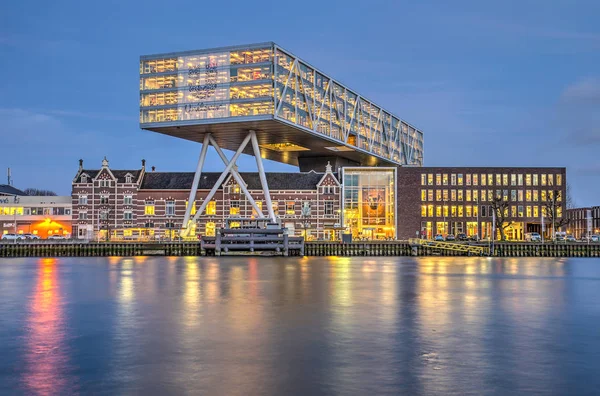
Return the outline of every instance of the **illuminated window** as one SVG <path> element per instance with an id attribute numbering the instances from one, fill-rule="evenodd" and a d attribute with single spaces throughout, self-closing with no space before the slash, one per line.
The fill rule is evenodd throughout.
<path id="1" fill-rule="evenodd" d="M 443 185 L 448 185 L 448 174 L 443 174 Z"/>
<path id="2" fill-rule="evenodd" d="M 463 211 L 463 205 L 460 205 L 457 207 L 458 211 L 458 217 L 463 217 L 464 212 Z"/>
<path id="3" fill-rule="evenodd" d="M 553 174 L 549 174 L 547 175 L 548 181 L 548 186 L 553 186 L 554 184 Z"/>
<path id="4" fill-rule="evenodd" d="M 496 174 L 496 185 L 499 186 L 503 183 L 500 182 L 502 182 L 502 178 L 501 174 Z"/>
<path id="5" fill-rule="evenodd" d="M 421 199 L 422 201 L 426 201 L 427 199 L 427 191 L 424 189 L 422 189 L 421 192 Z"/>
<path id="6" fill-rule="evenodd" d="M 428 215 L 429 217 L 433 217 L 434 215 L 434 205 L 428 205 Z"/>
<path id="7" fill-rule="evenodd" d="M 503 182 L 504 187 L 505 186 L 508 186 L 508 176 L 507 174 L 503 174 L 502 178 Z"/>
<path id="8" fill-rule="evenodd" d="M 208 203 L 206 209 L 206 214 L 209 215 L 216 215 L 216 201 L 212 200 L 209 202 Z M 194 203 L 195 205 L 195 202 Z"/>
<path id="9" fill-rule="evenodd" d="M 541 209 L 542 216 L 545 217 L 547 216 L 546 209 L 546 207 L 544 206 L 542 206 Z"/>
<path id="10" fill-rule="evenodd" d="M 294 215 L 295 213 L 295 202 L 293 201 L 288 201 L 290 202 L 286 202 L 286 214 L 289 215 Z"/>
<path id="11" fill-rule="evenodd" d="M 511 174 L 510 176 L 510 180 L 511 186 L 516 186 L 516 174 Z"/>
<path id="12" fill-rule="evenodd" d="M 238 184 L 234 184 L 232 187 L 232 191 L 235 195 L 236 194 L 240 193 L 240 186 Z"/>
<path id="13" fill-rule="evenodd" d="M 463 201 L 463 190 L 461 189 L 459 190 L 458 191 L 458 198 L 457 196 L 458 201 Z"/>
<path id="14" fill-rule="evenodd" d="M 144 214 L 147 216 L 153 216 L 155 213 L 155 206 L 154 201 L 148 201 L 145 203 Z"/>
<path id="15" fill-rule="evenodd" d="M 533 190 L 532 193 L 533 201 L 536 202 L 538 201 L 538 190 Z"/>
<path id="16" fill-rule="evenodd" d="M 538 217 L 539 215 L 539 208 L 536 204 L 536 206 L 533 206 L 533 217 Z"/>
<path id="17" fill-rule="evenodd" d="M 532 217 L 532 207 L 528 205 L 527 207 L 526 205 L 526 217 Z"/>
<path id="18" fill-rule="evenodd" d="M 206 230 L 205 235 L 208 236 L 215 236 L 216 232 L 215 222 L 207 222 L 206 225 Z"/>
<path id="19" fill-rule="evenodd" d="M 175 214 L 175 201 L 171 200 L 167 201 L 166 202 L 166 214 L 167 216 L 171 216 Z"/>
<path id="20" fill-rule="evenodd" d="M 428 190 L 428 201 L 433 201 L 433 190 Z"/>
<path id="21" fill-rule="evenodd" d="M 472 201 L 471 200 L 471 190 L 466 190 L 465 193 L 466 195 L 465 200 L 468 202 Z"/>
<path id="22" fill-rule="evenodd" d="M 196 214 L 196 203 L 194 200 L 191 211 L 190 213 L 193 215 Z M 187 209 L 188 203 L 187 199 L 185 203 L 186 207 L 186 211 Z"/>
<path id="23" fill-rule="evenodd" d="M 472 206 L 468 205 L 466 206 L 465 207 L 465 216 L 468 217 L 472 217 Z"/>
<path id="24" fill-rule="evenodd" d="M 546 190 L 541 190 L 541 200 L 542 202 L 546 202 Z"/>
<path id="25" fill-rule="evenodd" d="M 486 186 L 487 184 L 487 179 L 486 174 L 482 174 L 481 177 L 481 184 L 482 186 Z"/>
<path id="26" fill-rule="evenodd" d="M 451 174 L 451 185 L 454 185 L 452 186 L 456 185 L 456 174 Z"/>
<path id="27" fill-rule="evenodd" d="M 449 190 L 445 189 L 443 191 L 443 199 L 444 201 L 448 201 L 449 199 L 448 191 Z"/>
<path id="28" fill-rule="evenodd" d="M 443 208 L 443 215 L 447 217 L 449 216 L 449 207 L 448 205 L 444 205 Z"/>
<path id="29" fill-rule="evenodd" d="M 436 174 L 436 186 L 440 186 L 441 184 L 441 174 Z"/>
<path id="30" fill-rule="evenodd" d="M 472 215 L 473 217 L 477 217 L 478 215 L 478 206 L 473 206 L 472 209 L 473 211 Z"/>
<path id="31" fill-rule="evenodd" d="M 513 205 L 512 207 L 511 205 L 511 215 L 512 217 L 516 217 L 517 215 L 517 207 Z"/>
<path id="32" fill-rule="evenodd" d="M 230 215 L 239 215 L 240 213 L 240 202 L 238 201 L 230 201 L 230 205 L 229 212 Z"/>
<path id="33" fill-rule="evenodd" d="M 478 200 L 478 195 L 479 191 L 477 190 L 473 190 L 472 193 L 472 199 L 474 202 L 478 202 L 479 198 Z"/>
<path id="34" fill-rule="evenodd" d="M 436 190 L 436 201 L 441 201 L 442 199 L 442 191 L 440 190 Z"/>
<path id="35" fill-rule="evenodd" d="M 465 177 L 465 185 L 470 186 L 471 184 L 471 174 L 466 174 Z"/>
<path id="36" fill-rule="evenodd" d="M 556 184 L 557 186 L 561 186 L 562 184 L 562 176 L 561 174 L 557 174 L 556 177 Z"/>
<path id="37" fill-rule="evenodd" d="M 462 186 L 463 184 L 463 174 L 458 174 L 457 177 L 457 182 L 459 186 Z"/>
<path id="38" fill-rule="evenodd" d="M 532 177 L 532 182 L 533 186 L 538 186 L 538 176 L 537 174 L 533 174 Z"/>
<path id="39" fill-rule="evenodd" d="M 519 202 L 520 200 L 522 203 L 523 199 L 523 190 L 518 190 L 518 194 L 517 198 Z"/>
<path id="40" fill-rule="evenodd" d="M 274 214 L 278 214 L 279 206 L 277 201 L 272 201 L 272 207 Z"/>
<path id="41" fill-rule="evenodd" d="M 436 215 L 437 217 L 441 217 L 442 215 L 442 206 L 438 205 L 437 205 L 435 209 L 436 211 Z"/>
<path id="42" fill-rule="evenodd" d="M 422 217 L 426 217 L 427 215 L 427 205 L 421 205 L 421 215 Z"/>
<path id="43" fill-rule="evenodd" d="M 433 174 L 429 174 L 427 175 L 428 185 L 431 185 L 429 186 L 433 185 Z"/>
<path id="44" fill-rule="evenodd" d="M 523 207 L 524 206 L 520 205 L 518 207 L 518 217 L 523 217 L 524 215 Z"/>
<path id="45" fill-rule="evenodd" d="M 541 174 L 541 186 L 545 186 L 547 185 L 547 181 L 546 174 Z"/>
<path id="46" fill-rule="evenodd" d="M 426 174 L 421 174 L 421 185 L 426 185 Z"/>
<path id="47" fill-rule="evenodd" d="M 486 190 L 483 190 L 482 188 L 481 193 L 481 201 L 485 202 L 487 199 L 487 194 Z"/>
<path id="48" fill-rule="evenodd" d="M 478 174 L 473 174 L 473 178 L 472 182 L 473 186 L 478 186 L 479 183 L 477 182 L 479 181 Z"/>
<path id="49" fill-rule="evenodd" d="M 451 215 L 452 217 L 456 217 L 457 213 L 457 207 L 453 205 L 452 207 L 451 205 Z"/>
<path id="50" fill-rule="evenodd" d="M 487 191 L 488 195 L 488 202 L 492 202 L 493 200 L 493 190 L 489 190 Z"/>
<path id="51" fill-rule="evenodd" d="M 256 201 L 256 203 L 258 207 L 261 211 L 262 214 L 262 201 Z M 252 217 L 258 217 L 259 215 L 255 210 L 253 207 L 252 212 Z"/>
<path id="52" fill-rule="evenodd" d="M 502 197 L 503 201 L 508 201 L 508 190 L 503 190 L 503 195 Z"/>
<path id="53" fill-rule="evenodd" d="M 523 174 L 518 174 L 518 185 L 521 186 L 523 185 Z"/>
<path id="54" fill-rule="evenodd" d="M 456 201 L 456 190 L 451 190 L 451 201 Z"/>
<path id="55" fill-rule="evenodd" d="M 531 174 L 526 174 L 525 177 L 525 185 L 527 186 L 531 186 L 532 184 L 532 179 Z"/>

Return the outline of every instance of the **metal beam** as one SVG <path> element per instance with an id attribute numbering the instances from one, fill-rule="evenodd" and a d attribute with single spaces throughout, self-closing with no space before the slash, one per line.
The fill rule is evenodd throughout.
<path id="1" fill-rule="evenodd" d="M 205 160 L 207 151 L 209 144 L 209 140 L 211 137 L 208 132 L 204 137 L 203 143 L 196 170 L 189 195 L 184 218 L 182 224 L 182 229 L 181 233 L 186 236 L 189 235 L 191 222 L 189 221 L 192 209 L 194 204 L 197 191 L 198 184 L 200 179 L 201 173 Z"/>
<path id="2" fill-rule="evenodd" d="M 251 130 L 249 136 L 251 137 L 251 141 L 256 161 L 260 179 L 264 194 L 268 212 L 269 216 L 274 223 L 276 222 L 276 217 L 273 210 L 272 203 L 265 174 L 260 151 L 257 138 L 256 137 L 255 131 Z"/>
<path id="3" fill-rule="evenodd" d="M 229 163 L 212 188 L 199 209 L 197 211 L 191 222 L 195 222 L 203 212 L 210 201 L 225 178 L 229 173 L 235 164 L 237 160 L 247 145 L 251 137 L 251 134 L 248 134 L 239 147 Z"/>
<path id="4" fill-rule="evenodd" d="M 249 202 L 260 218 L 264 218 L 262 211 L 258 206 L 250 194 L 241 176 L 237 170 L 233 166 L 231 173 Z M 212 145 L 215 149 L 225 165 L 229 165 L 229 161 L 225 155 L 222 151 L 217 142 L 210 136 L 210 141 Z"/>

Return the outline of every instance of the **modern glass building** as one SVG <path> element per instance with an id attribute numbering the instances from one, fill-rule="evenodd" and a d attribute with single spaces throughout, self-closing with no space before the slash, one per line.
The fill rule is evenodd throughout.
<path id="1" fill-rule="evenodd" d="M 140 128 L 201 142 L 205 134 L 210 132 L 221 147 L 235 150 L 244 138 L 244 131 L 255 130 L 263 158 L 298 165 L 301 158 L 328 157 L 344 158 L 351 165 L 404 165 L 421 166 L 423 159 L 423 132 L 273 43 L 262 43 L 249 45 L 155 55 L 142 56 L 140 62 Z"/>
<path id="2" fill-rule="evenodd" d="M 342 198 L 343 212 L 343 224 L 347 231 L 351 233 L 355 239 L 396 239 L 396 199 L 395 195 L 396 183 L 396 168 L 367 167 L 369 168 L 342 168 L 343 192 Z"/>

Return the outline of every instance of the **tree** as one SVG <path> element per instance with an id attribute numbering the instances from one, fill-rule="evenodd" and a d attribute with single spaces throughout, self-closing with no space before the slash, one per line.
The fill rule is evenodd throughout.
<path id="1" fill-rule="evenodd" d="M 576 207 L 576 205 L 572 196 L 570 184 L 567 183 L 566 186 L 566 197 L 565 201 L 566 205 L 566 209 L 572 209 Z"/>
<path id="2" fill-rule="evenodd" d="M 28 188 L 23 191 L 28 195 L 31 196 L 56 196 L 58 195 L 54 192 L 50 190 L 39 189 L 35 188 Z"/>
<path id="3" fill-rule="evenodd" d="M 566 213 L 563 213 L 562 202 L 562 191 L 557 189 L 549 191 L 548 200 L 543 203 L 543 209 L 545 212 L 545 216 L 547 220 L 547 226 L 555 231 L 559 229 L 564 226 L 568 225 L 570 221 L 566 215 Z M 567 186 L 567 200 L 566 204 L 569 205 L 568 201 L 569 197 L 568 191 L 569 191 Z"/>
<path id="4" fill-rule="evenodd" d="M 501 236 L 501 240 L 504 241 L 506 240 L 505 229 L 511 226 L 514 223 L 511 221 L 507 221 L 509 214 L 509 208 L 510 204 L 508 200 L 504 200 L 501 195 L 496 195 L 491 202 L 491 207 L 495 215 L 495 229 L 500 230 Z"/>

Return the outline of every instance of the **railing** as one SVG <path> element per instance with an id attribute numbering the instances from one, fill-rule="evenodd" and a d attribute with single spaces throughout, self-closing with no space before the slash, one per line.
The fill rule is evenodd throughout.
<path id="1" fill-rule="evenodd" d="M 410 245 L 418 245 L 430 247 L 435 249 L 439 249 L 448 251 L 461 252 L 467 253 L 469 255 L 474 254 L 479 255 L 483 255 L 489 253 L 489 248 L 477 245 L 473 245 L 462 243 L 457 243 L 437 241 L 413 238 L 408 241 Z"/>
<path id="2" fill-rule="evenodd" d="M 201 242 L 201 246 L 207 255 L 216 255 L 231 254 L 232 251 L 255 253 L 268 251 L 285 256 L 294 255 L 304 255 L 304 238 L 288 236 L 285 229 L 265 229 L 261 228 L 241 229 L 222 228 L 217 230 L 215 237 L 202 237 Z"/>

